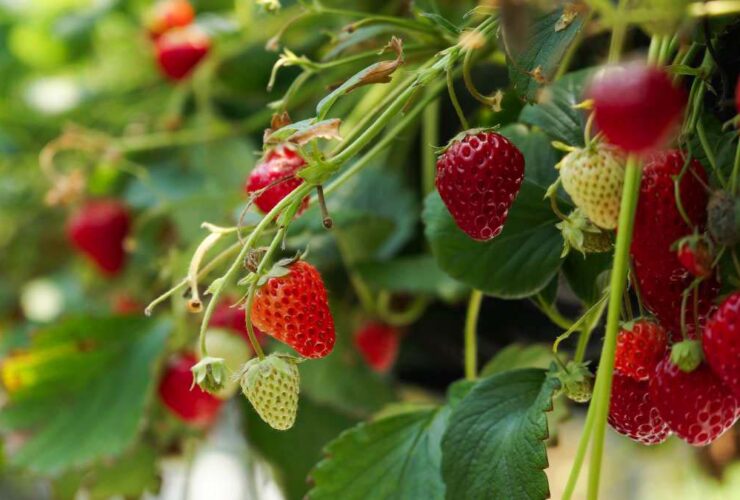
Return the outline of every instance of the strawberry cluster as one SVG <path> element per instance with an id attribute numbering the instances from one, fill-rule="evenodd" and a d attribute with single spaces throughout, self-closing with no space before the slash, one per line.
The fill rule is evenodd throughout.
<path id="1" fill-rule="evenodd" d="M 630 252 L 633 265 L 632 281 L 643 305 L 655 316 L 655 320 L 642 319 L 624 327 L 618 335 L 608 422 L 617 432 L 648 445 L 660 443 L 673 434 L 694 446 L 706 446 L 733 425 L 740 414 L 740 293 L 731 294 L 717 309 L 716 304 L 720 288 L 712 255 L 713 244 L 725 244 L 708 230 L 709 180 L 702 164 L 679 150 L 664 150 L 683 115 L 685 95 L 662 69 L 634 63 L 618 69 L 610 68 L 594 79 L 588 92 L 593 105 L 595 123 L 606 142 L 626 152 L 639 155 L 642 161 L 642 176 Z M 580 185 L 570 189 L 564 178 L 564 186 L 579 207 Z M 579 183 L 586 174 L 579 172 L 577 176 Z M 639 126 L 634 126 L 637 115 L 641 118 Z M 601 185 L 602 192 L 612 184 Z"/>
<path id="2" fill-rule="evenodd" d="M 163 75 L 174 81 L 182 80 L 189 76 L 195 68 L 208 53 L 211 45 L 209 36 L 194 24 L 195 12 L 188 0 L 160 0 L 152 10 L 146 23 L 149 35 L 153 42 L 158 65 Z"/>

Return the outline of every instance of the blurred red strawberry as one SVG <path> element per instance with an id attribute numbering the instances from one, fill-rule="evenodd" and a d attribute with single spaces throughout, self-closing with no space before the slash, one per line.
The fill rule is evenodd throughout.
<path id="1" fill-rule="evenodd" d="M 158 64 L 163 74 L 171 80 L 178 81 L 187 77 L 208 53 L 210 49 L 210 39 L 206 34 L 194 27 L 185 27 L 168 31 L 156 40 L 156 52 Z"/>
<path id="2" fill-rule="evenodd" d="M 389 371 L 397 358 L 400 337 L 397 329 L 391 326 L 385 324 L 372 322 L 367 324 L 357 331 L 354 337 L 354 342 L 356 347 L 366 362 L 374 371 L 382 373 Z"/>
<path id="3" fill-rule="evenodd" d="M 195 12 L 191 4 L 186 0 L 163 0 L 156 3 L 147 17 L 146 25 L 151 38 L 155 40 L 168 31 L 174 28 L 183 27 L 192 23 L 195 17 Z"/>

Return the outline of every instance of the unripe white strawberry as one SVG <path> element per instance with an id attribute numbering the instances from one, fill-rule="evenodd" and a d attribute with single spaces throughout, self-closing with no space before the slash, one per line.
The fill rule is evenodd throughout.
<path id="1" fill-rule="evenodd" d="M 240 382 L 243 392 L 258 414 L 268 425 L 277 430 L 288 430 L 293 426 L 297 413 L 300 377 L 297 365 L 298 359 L 289 355 L 273 353 L 261 360 L 257 358 L 252 359 L 245 364 L 240 375 Z"/>
<path id="2" fill-rule="evenodd" d="M 605 144 L 593 144 L 583 149 L 576 149 L 567 154 L 559 163 L 560 177 L 565 191 L 569 194 L 573 201 L 594 224 L 605 229 L 615 229 L 617 225 L 624 178 L 625 160 L 625 154 L 618 149 Z"/>

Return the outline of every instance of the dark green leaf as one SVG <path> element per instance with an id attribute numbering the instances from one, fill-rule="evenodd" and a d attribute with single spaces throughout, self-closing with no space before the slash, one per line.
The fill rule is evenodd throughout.
<path id="1" fill-rule="evenodd" d="M 419 15 L 429 20 L 446 31 L 450 34 L 457 37 L 460 33 L 460 29 L 455 25 L 451 22 L 442 16 L 435 13 L 424 12 Z"/>
<path id="2" fill-rule="evenodd" d="M 569 3 L 570 7 L 561 7 L 537 19 L 530 28 L 527 38 L 522 44 L 523 50 L 517 54 L 509 54 L 509 74 L 515 90 L 522 98 L 530 102 L 535 101 L 541 88 L 554 77 L 557 70 L 566 53 L 582 29 L 586 14 L 585 10 L 578 13 L 567 26 L 562 24 L 564 9 L 574 9 L 573 5 Z"/>
<path id="3" fill-rule="evenodd" d="M 61 323 L 39 333 L 29 353 L 29 365 L 18 365 L 19 370 L 42 375 L 29 379 L 11 394 L 11 404 L 0 416 L 3 428 L 33 428 L 34 432 L 26 443 L 12 458 L 15 463 L 42 473 L 53 474 L 103 458 L 115 457 L 128 447 L 136 435 L 153 385 L 155 363 L 161 353 L 170 327 L 168 323 L 136 318 L 81 318 Z M 84 374 L 84 383 L 80 383 L 80 374 Z"/>
<path id="4" fill-rule="evenodd" d="M 413 412 L 408 412 L 368 423 L 362 423 L 342 434 L 326 447 L 327 458 L 318 464 L 311 475 L 316 485 L 309 494 L 310 499 L 374 500 L 379 499 L 443 499 L 445 487 L 440 474 L 441 452 L 440 443 L 450 410 L 446 406 L 438 409 L 429 409 Z"/>
<path id="5" fill-rule="evenodd" d="M 573 146 L 584 146 L 583 131 L 585 123 L 585 112 L 572 107 L 583 100 L 583 92 L 586 81 L 592 70 L 586 69 L 565 75 L 545 90 L 542 97 L 538 103 L 525 106 L 520 115 L 520 121 L 540 127 L 552 139 L 557 140 Z"/>
<path id="6" fill-rule="evenodd" d="M 502 349 L 490 360 L 486 364 L 480 372 L 480 376 L 483 377 L 515 369 L 526 368 L 548 368 L 553 359 L 550 347 L 542 344 L 525 345 L 516 343 L 509 345 Z"/>
<path id="7" fill-rule="evenodd" d="M 559 232 L 553 225 L 558 221 L 543 200 L 544 190 L 525 179 L 518 197 L 512 208 L 502 233 L 491 241 L 479 242 L 471 239 L 457 227 L 438 194 L 434 192 L 426 198 L 423 218 L 426 226 L 425 233 L 440 267 L 452 277 L 472 287 L 494 296 L 504 298 L 522 298 L 536 293 L 547 285 L 559 269 L 562 240 Z"/>
<path id="8" fill-rule="evenodd" d="M 447 500 L 463 499 L 467 500 L 501 498 L 516 500 L 544 499 L 549 497 L 549 487 L 544 470 L 548 464 L 544 441 L 548 436 L 546 413 L 552 409 L 552 396 L 558 384 L 555 379 L 547 377 L 545 371 L 537 369 L 525 369 L 497 374 L 483 380 L 475 386 L 450 415 L 449 425 L 442 442 L 443 457 L 442 471 L 447 488 Z"/>
<path id="9" fill-rule="evenodd" d="M 579 298 L 587 304 L 594 304 L 602 295 L 602 291 L 608 283 L 606 278 L 612 262 L 612 256 L 610 252 L 594 254 L 589 254 L 585 257 L 581 254 L 577 252 L 570 252 L 563 264 L 562 271 L 571 289 Z"/>

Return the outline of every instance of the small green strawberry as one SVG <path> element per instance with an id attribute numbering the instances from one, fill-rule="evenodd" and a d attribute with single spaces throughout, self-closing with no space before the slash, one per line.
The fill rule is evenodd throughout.
<path id="1" fill-rule="evenodd" d="M 587 219 L 580 209 L 575 209 L 568 216 L 568 217 L 555 226 L 561 230 L 564 242 L 564 246 L 561 257 L 565 257 L 571 249 L 575 249 L 584 255 L 588 253 L 601 253 L 609 251 L 613 247 L 612 238 L 610 233 L 601 229 Z"/>
<path id="2" fill-rule="evenodd" d="M 268 425 L 277 430 L 288 430 L 293 426 L 297 413 L 299 389 L 299 373 L 297 365 L 298 359 L 289 355 L 274 353 L 262 359 L 254 358 L 247 362 L 239 375 L 240 382 L 243 392 L 258 414 Z"/>
<path id="3" fill-rule="evenodd" d="M 575 402 L 583 403 L 588 402 L 591 398 L 593 390 L 593 384 L 594 376 L 588 369 L 584 363 L 577 363 L 573 361 L 569 361 L 565 369 L 561 369 L 556 376 L 561 381 L 563 393 L 570 399 Z"/>
<path id="4" fill-rule="evenodd" d="M 574 149 L 563 158 L 558 165 L 563 186 L 574 202 L 593 223 L 604 229 L 613 229 L 617 226 L 622 190 L 624 180 L 625 156 L 619 149 L 605 144 L 593 143 L 583 149 Z"/>

